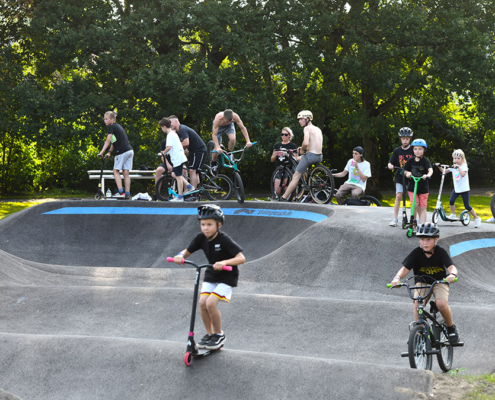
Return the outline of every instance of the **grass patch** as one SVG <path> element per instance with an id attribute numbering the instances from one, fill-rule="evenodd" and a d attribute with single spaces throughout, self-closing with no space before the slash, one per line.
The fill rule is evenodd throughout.
<path id="1" fill-rule="evenodd" d="M 37 204 L 40 204 L 50 200 L 25 200 L 27 201 L 4 202 L 0 202 L 0 219 L 7 217 L 7 216 Z"/>
<path id="2" fill-rule="evenodd" d="M 491 374 L 487 374 L 480 376 L 466 376 L 466 379 L 476 387 L 469 393 L 463 396 L 463 399 L 470 399 L 491 400 L 495 399 L 495 373 Z"/>

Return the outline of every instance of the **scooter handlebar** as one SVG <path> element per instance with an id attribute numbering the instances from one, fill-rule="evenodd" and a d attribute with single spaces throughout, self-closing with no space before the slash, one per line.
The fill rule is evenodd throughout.
<path id="1" fill-rule="evenodd" d="M 228 265 L 222 267 L 222 269 L 226 271 L 232 271 L 232 266 L 226 266 Z M 167 257 L 167 261 L 170 262 L 174 262 L 174 258 L 172 257 Z M 185 264 L 185 259 L 182 259 L 182 264 Z"/>

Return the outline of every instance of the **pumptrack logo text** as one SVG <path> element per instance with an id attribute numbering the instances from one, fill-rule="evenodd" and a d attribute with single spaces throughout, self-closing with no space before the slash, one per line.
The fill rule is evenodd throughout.
<path id="1" fill-rule="evenodd" d="M 244 213 L 249 215 L 253 214 L 256 210 L 252 209 L 241 209 L 234 211 L 233 215 L 234 214 L 235 215 Z"/>

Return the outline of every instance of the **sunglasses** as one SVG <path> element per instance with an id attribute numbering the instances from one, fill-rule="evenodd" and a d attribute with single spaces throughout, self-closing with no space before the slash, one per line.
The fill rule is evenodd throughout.
<path id="1" fill-rule="evenodd" d="M 281 136 L 290 136 L 290 134 L 286 133 L 282 133 Z"/>

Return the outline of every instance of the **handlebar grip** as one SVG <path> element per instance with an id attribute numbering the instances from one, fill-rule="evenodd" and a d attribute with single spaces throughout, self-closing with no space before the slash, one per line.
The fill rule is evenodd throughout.
<path id="1" fill-rule="evenodd" d="M 252 145 L 258 144 L 257 143 L 257 141 L 253 142 L 252 141 Z"/>
<path id="2" fill-rule="evenodd" d="M 174 262 L 174 258 L 172 257 L 167 257 L 167 261 L 170 262 Z M 185 260 L 183 258 L 182 263 L 183 265 L 185 261 Z"/>
<path id="3" fill-rule="evenodd" d="M 391 288 L 393 286 L 391 284 L 387 284 L 387 288 Z"/>
<path id="4" fill-rule="evenodd" d="M 223 266 L 222 269 L 228 271 L 232 271 L 232 266 Z"/>
<path id="5" fill-rule="evenodd" d="M 454 282 L 457 282 L 458 281 L 458 277 L 455 277 Z M 447 282 L 445 277 L 444 279 L 443 277 L 443 281 L 446 282 Z"/>

